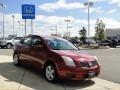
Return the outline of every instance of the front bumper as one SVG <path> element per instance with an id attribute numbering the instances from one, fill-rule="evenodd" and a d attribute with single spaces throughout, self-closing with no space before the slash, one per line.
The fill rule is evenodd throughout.
<path id="1" fill-rule="evenodd" d="M 74 67 L 69 67 L 67 66 L 63 69 L 59 69 L 58 72 L 59 77 L 64 79 L 75 80 L 82 80 L 86 79 L 93 78 L 99 75 L 100 71 L 100 66 L 96 66 L 91 68 L 82 68 L 78 67 L 80 68 Z"/>

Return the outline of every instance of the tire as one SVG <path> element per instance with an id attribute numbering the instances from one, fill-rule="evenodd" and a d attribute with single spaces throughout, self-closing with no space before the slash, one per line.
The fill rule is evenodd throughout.
<path id="1" fill-rule="evenodd" d="M 57 81 L 58 77 L 56 67 L 53 63 L 47 63 L 44 68 L 44 72 L 43 70 L 44 74 L 44 75 L 46 79 L 46 80 L 52 83 Z"/>
<path id="2" fill-rule="evenodd" d="M 10 43 L 9 43 L 5 46 L 9 49 L 13 48 L 12 47 L 12 44 Z"/>
<path id="3" fill-rule="evenodd" d="M 107 45 L 111 48 L 114 46 L 111 44 Z"/>
<path id="4" fill-rule="evenodd" d="M 116 48 L 116 45 L 113 45 L 113 48 Z"/>
<path id="5" fill-rule="evenodd" d="M 13 62 L 15 66 L 21 66 L 21 62 L 20 61 L 19 56 L 16 52 L 13 56 Z"/>
<path id="6" fill-rule="evenodd" d="M 4 46 L 0 46 L 2 50 L 4 47 Z"/>

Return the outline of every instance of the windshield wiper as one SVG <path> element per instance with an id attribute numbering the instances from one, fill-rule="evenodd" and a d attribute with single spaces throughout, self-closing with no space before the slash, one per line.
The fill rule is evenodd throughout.
<path id="1" fill-rule="evenodd" d="M 60 49 L 52 49 L 55 50 L 62 50 Z"/>

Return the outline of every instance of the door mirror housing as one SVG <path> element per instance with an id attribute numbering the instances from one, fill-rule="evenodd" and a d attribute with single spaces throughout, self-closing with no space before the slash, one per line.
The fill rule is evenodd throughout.
<path id="1" fill-rule="evenodd" d="M 36 47 L 41 48 L 45 47 L 42 45 L 36 45 Z"/>
<path id="2" fill-rule="evenodd" d="M 43 48 L 45 46 L 41 45 L 31 45 L 32 47 L 39 48 Z"/>
<path id="3" fill-rule="evenodd" d="M 31 45 L 42 45 L 42 42 L 40 41 L 36 41 L 36 42 Z"/>
<path id="4" fill-rule="evenodd" d="M 39 48 L 43 48 L 44 47 L 41 41 L 36 41 L 36 42 L 31 44 L 32 47 Z"/>

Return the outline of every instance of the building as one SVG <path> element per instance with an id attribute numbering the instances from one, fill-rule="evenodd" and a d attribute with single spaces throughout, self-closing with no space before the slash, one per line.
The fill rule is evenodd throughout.
<path id="1" fill-rule="evenodd" d="M 120 39 L 120 28 L 115 28 L 111 29 L 106 29 L 106 38 L 113 39 Z"/>

